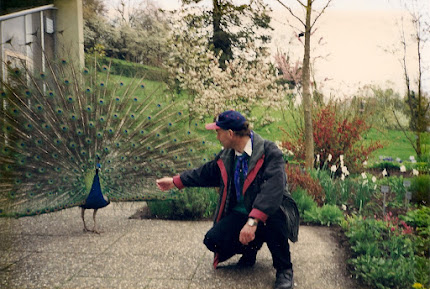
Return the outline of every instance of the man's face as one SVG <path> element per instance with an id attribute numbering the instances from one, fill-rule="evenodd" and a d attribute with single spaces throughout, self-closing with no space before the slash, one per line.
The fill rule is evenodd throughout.
<path id="1" fill-rule="evenodd" d="M 233 136 L 233 132 L 230 130 L 217 129 L 216 132 L 217 134 L 217 138 L 223 147 L 226 149 L 232 148 Z"/>

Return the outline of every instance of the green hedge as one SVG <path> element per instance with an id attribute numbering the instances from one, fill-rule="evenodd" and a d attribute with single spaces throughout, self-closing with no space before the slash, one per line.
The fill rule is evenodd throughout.
<path id="1" fill-rule="evenodd" d="M 154 218 L 177 220 L 192 220 L 212 218 L 215 211 L 218 198 L 218 194 L 215 189 L 201 188 L 186 188 L 178 193 L 178 198 L 173 200 L 163 201 L 160 200 L 148 202 L 149 212 L 150 216 Z"/>

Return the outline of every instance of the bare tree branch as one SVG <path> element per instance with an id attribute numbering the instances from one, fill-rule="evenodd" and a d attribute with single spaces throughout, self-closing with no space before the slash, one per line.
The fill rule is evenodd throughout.
<path id="1" fill-rule="evenodd" d="M 326 4 L 322 10 L 321 11 L 316 17 L 311 26 L 311 30 L 312 29 L 316 22 L 323 13 L 325 12 L 326 8 L 328 8 L 329 4 L 333 1 L 332 0 L 328 0 Z"/>
<path id="2" fill-rule="evenodd" d="M 306 27 L 306 24 L 299 18 L 301 17 L 296 16 L 290 7 L 284 4 L 281 0 L 277 0 L 278 2 L 279 3 L 290 12 L 291 15 L 299 21 L 302 25 Z M 296 0 L 302 5 L 303 5 L 300 1 Z"/>

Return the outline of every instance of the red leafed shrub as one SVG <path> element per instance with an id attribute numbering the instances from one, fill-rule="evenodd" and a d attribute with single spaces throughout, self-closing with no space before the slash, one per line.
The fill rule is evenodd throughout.
<path id="1" fill-rule="evenodd" d="M 365 120 L 356 115 L 347 117 L 341 115 L 339 107 L 332 103 L 321 107 L 314 112 L 313 123 L 313 133 L 315 148 L 315 155 L 319 154 L 321 162 L 315 164 L 321 167 L 328 158 L 330 153 L 334 162 L 338 161 L 340 155 L 344 155 L 345 164 L 349 170 L 355 172 L 360 170 L 362 164 L 372 152 L 382 147 L 379 141 L 365 145 L 360 136 L 371 128 L 366 124 Z M 294 137 L 289 133 L 290 139 L 282 143 L 283 146 L 294 153 L 297 159 L 304 159 L 304 134 L 299 130 Z"/>
<path id="2" fill-rule="evenodd" d="M 308 192 L 318 204 L 320 206 L 324 205 L 325 194 L 322 187 L 318 181 L 313 179 L 308 172 L 302 170 L 299 166 L 295 165 L 291 165 L 287 164 L 286 170 L 290 192 L 294 192 L 298 186 L 300 187 Z"/>

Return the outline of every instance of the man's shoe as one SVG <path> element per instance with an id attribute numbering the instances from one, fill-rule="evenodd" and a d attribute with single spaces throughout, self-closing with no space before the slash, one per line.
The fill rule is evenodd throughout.
<path id="1" fill-rule="evenodd" d="M 289 269 L 285 270 L 278 270 L 276 274 L 275 289 L 292 289 L 293 287 L 293 273 L 292 269 Z"/>
<path id="2" fill-rule="evenodd" d="M 245 268 L 252 267 L 256 262 L 256 258 L 257 252 L 250 253 L 244 254 L 243 254 L 239 261 L 238 260 L 237 266 L 241 268 Z"/>

